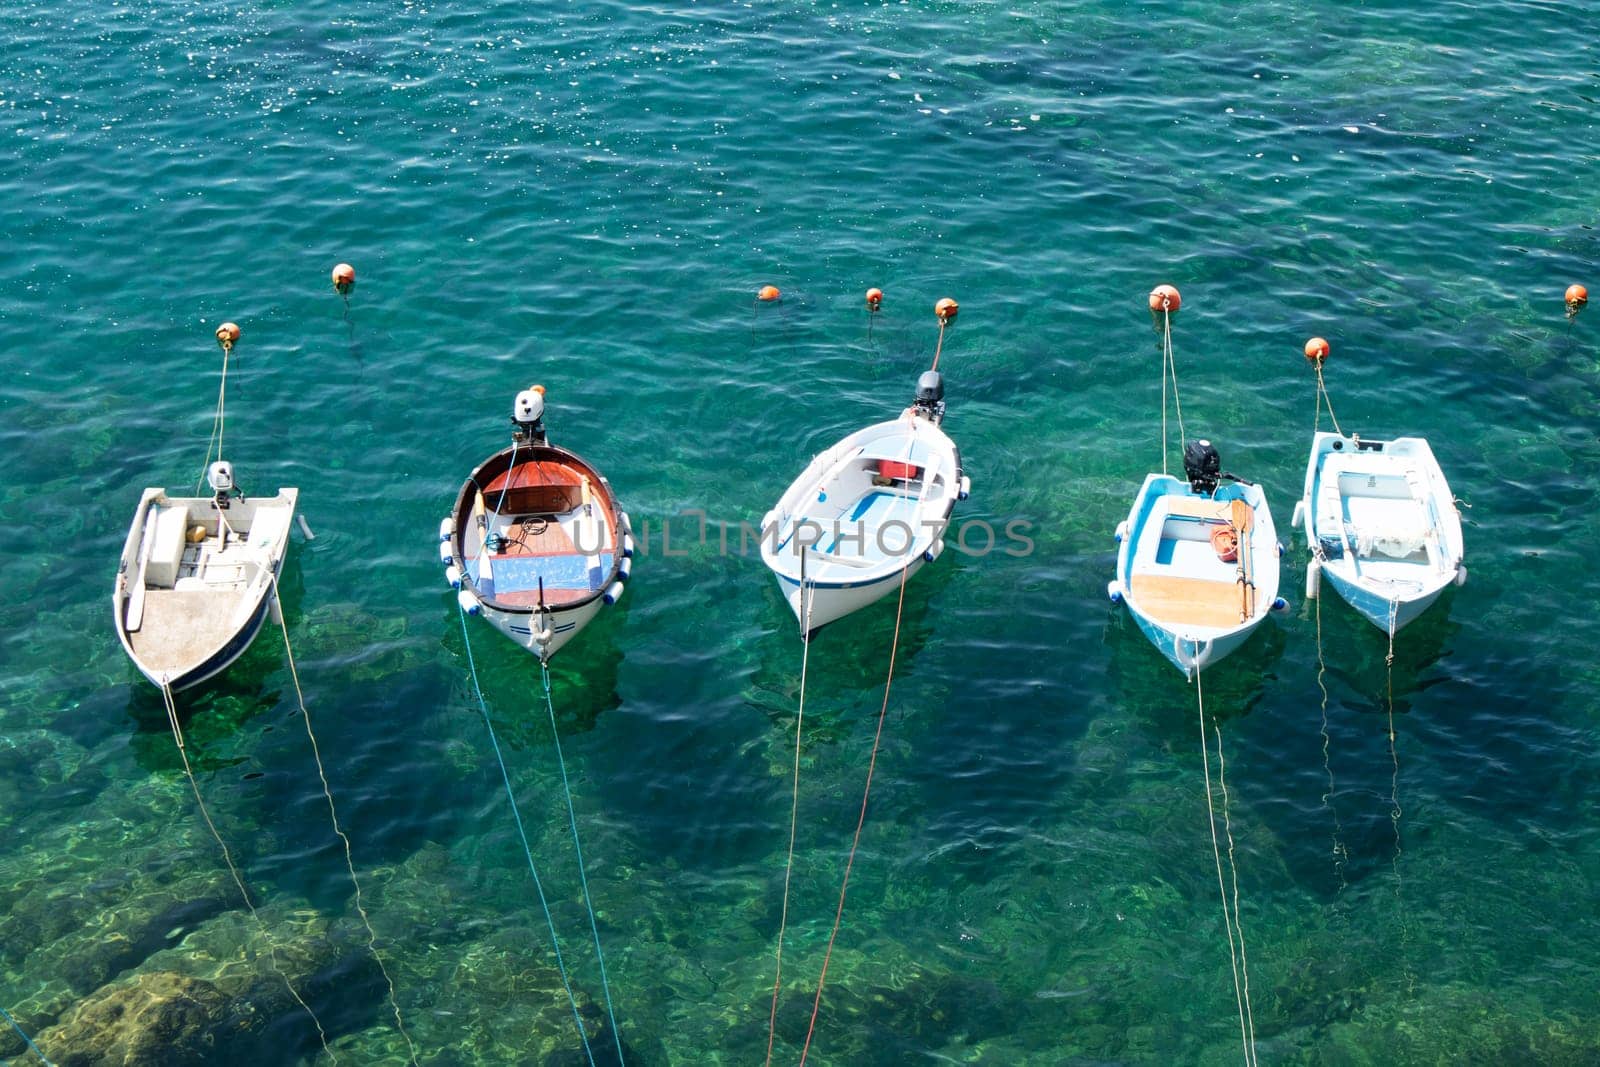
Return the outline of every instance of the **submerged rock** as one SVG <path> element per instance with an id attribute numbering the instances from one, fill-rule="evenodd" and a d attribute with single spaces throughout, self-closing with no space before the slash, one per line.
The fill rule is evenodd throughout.
<path id="1" fill-rule="evenodd" d="M 59 1067 L 178 1067 L 205 1062 L 217 1053 L 217 1023 L 222 1019 L 226 999 L 210 982 L 170 972 L 151 972 L 104 987 L 69 1010 L 59 1023 L 35 1037 Z"/>

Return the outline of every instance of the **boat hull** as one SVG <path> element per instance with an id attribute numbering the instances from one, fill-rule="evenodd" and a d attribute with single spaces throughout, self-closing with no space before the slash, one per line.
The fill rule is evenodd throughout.
<path id="1" fill-rule="evenodd" d="M 122 553 L 113 596 L 114 625 L 122 647 L 141 674 L 154 685 L 177 691 L 193 688 L 217 676 L 239 658 L 258 635 L 272 609 L 299 491 L 282 489 L 276 497 L 232 500 L 227 510 L 218 509 L 213 498 L 169 497 L 163 488 L 147 488 L 142 495 Z M 194 528 L 198 536 L 200 541 L 185 536 Z"/>
<path id="2" fill-rule="evenodd" d="M 1311 554 L 1308 592 L 1328 584 L 1364 618 L 1391 637 L 1423 614 L 1447 588 L 1464 580 L 1463 547 L 1459 515 L 1451 491 L 1426 440 L 1406 437 L 1383 442 L 1322 432 L 1313 436 L 1302 499 L 1296 511 L 1295 525 L 1304 525 Z"/>
<path id="3" fill-rule="evenodd" d="M 1259 486 L 1224 485 L 1211 498 L 1194 492 L 1186 483 L 1167 475 L 1148 475 L 1119 531 L 1117 570 L 1108 592 L 1125 604 L 1144 635 L 1186 678 L 1217 663 L 1242 646 L 1278 604 L 1279 550 L 1269 507 Z M 1234 530 L 1239 539 L 1238 560 L 1224 560 L 1215 550 L 1212 534 L 1220 528 Z M 1240 529 L 1233 516 L 1234 501 L 1242 502 L 1249 516 L 1247 529 Z"/>
<path id="4" fill-rule="evenodd" d="M 807 634 L 838 620 L 893 592 L 944 551 L 943 537 L 957 500 L 964 497 L 970 485 L 962 472 L 959 450 L 936 422 L 910 408 L 901 417 L 857 430 L 815 457 L 761 522 L 761 552 L 797 622 Z"/>
<path id="5" fill-rule="evenodd" d="M 488 457 L 469 474 L 441 528 L 441 560 L 464 609 L 482 616 L 515 644 L 547 660 L 566 645 L 608 605 L 618 599 L 631 572 L 632 536 L 628 517 L 618 506 L 607 479 L 572 451 L 543 442 L 522 442 Z"/>

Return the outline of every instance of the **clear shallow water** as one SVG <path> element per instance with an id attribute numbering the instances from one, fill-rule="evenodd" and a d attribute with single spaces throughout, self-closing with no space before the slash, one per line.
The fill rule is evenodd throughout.
<path id="1" fill-rule="evenodd" d="M 1239 1030 L 1206 827 L 1194 694 L 1105 599 L 1114 526 L 1158 453 L 1158 349 L 1142 299 L 1159 280 L 1183 288 L 1176 340 L 1188 428 L 1216 439 L 1228 467 L 1265 484 L 1284 528 L 1303 473 L 1313 394 L 1299 346 L 1312 333 L 1331 338 L 1330 385 L 1345 429 L 1427 435 L 1464 501 L 1471 580 L 1396 642 L 1391 759 L 1382 636 L 1334 599 L 1321 606 L 1326 718 L 1300 545 L 1284 561 L 1293 610 L 1205 679 L 1206 706 L 1221 720 L 1258 1039 L 1264 1059 L 1312 1062 L 1592 1062 L 1600 948 L 1587 902 L 1598 871 L 1594 627 L 1596 311 L 1566 322 L 1560 292 L 1595 277 L 1595 15 L 1556 4 L 1089 7 L 493 5 L 469 16 L 422 5 L 343 5 L 337 12 L 15 3 L 0 20 L 0 178 L 9 226 L 0 255 L 0 440 L 9 460 L 0 505 L 0 1001 L 64 1060 L 75 1005 L 145 974 L 203 977 L 269 1021 L 239 1028 L 282 1063 L 325 1059 L 304 1016 L 288 1010 L 182 775 L 159 701 L 118 649 L 105 610 L 117 553 L 139 488 L 197 477 L 217 386 L 212 329 L 230 317 L 246 332 L 229 377 L 228 449 L 247 490 L 297 484 L 317 541 L 296 545 L 284 578 L 289 625 L 320 744 L 406 1023 L 423 1063 L 574 1061 L 575 1038 L 467 673 L 456 609 L 438 574 L 432 531 L 469 464 L 501 443 L 512 393 L 536 380 L 550 387 L 553 434 L 599 464 L 655 538 L 625 600 L 558 658 L 556 700 L 622 1036 L 639 1063 L 753 1062 L 765 1054 L 801 646 L 760 561 L 662 541 L 693 542 L 692 507 L 729 522 L 758 519 L 814 450 L 903 404 L 932 351 L 936 297 L 963 302 L 942 363 L 974 492 L 961 517 L 1033 522 L 1033 555 L 945 556 L 909 588 L 891 714 L 813 1054 L 814 1062 L 1230 1062 Z M 215 686 L 182 702 L 201 790 L 277 938 L 297 951 L 341 1062 L 404 1062 L 317 780 L 275 629 Z M 796 1059 L 859 800 L 895 612 L 884 602 L 819 636 L 813 652 L 779 1062 Z M 473 646 L 579 990 L 600 997 L 534 664 L 482 625 Z M 348 314 L 325 280 L 339 259 L 360 271 Z M 872 284 L 888 295 L 870 334 L 860 294 Z M 786 298 L 757 308 L 751 294 L 770 281 Z"/>

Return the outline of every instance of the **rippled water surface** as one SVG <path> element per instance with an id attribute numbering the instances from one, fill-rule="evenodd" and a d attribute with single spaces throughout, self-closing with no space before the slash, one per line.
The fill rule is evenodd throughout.
<path id="1" fill-rule="evenodd" d="M 871 800 L 807 1063 L 1228 1063 L 1241 1059 L 1240 1023 L 1205 804 L 1223 770 L 1256 1047 L 1263 1063 L 1591 1063 L 1600 1060 L 1596 702 L 1599 312 L 1564 315 L 1567 284 L 1597 285 L 1597 15 L 1581 3 L 739 4 L 121 4 L 16 0 L 0 12 L 0 360 L 0 643 L 0 1003 L 57 1063 L 95 1063 L 164 1032 L 166 1062 L 587 1063 L 474 692 L 457 607 L 438 570 L 435 526 L 473 462 L 504 442 L 512 394 L 537 380 L 549 388 L 551 434 L 603 468 L 650 540 L 624 599 L 555 660 L 553 694 L 621 1045 L 629 1063 L 747 1064 L 765 1059 L 789 828 L 801 643 L 768 572 L 715 533 L 762 516 L 814 451 L 901 408 L 935 347 L 934 299 L 962 302 L 940 362 L 973 492 L 957 519 L 1030 523 L 1031 553 L 949 551 L 909 585 Z M 1328 383 L 1345 430 L 1427 436 L 1464 504 L 1470 578 L 1394 644 L 1337 600 L 1303 601 L 1304 544 L 1283 558 L 1290 609 L 1202 682 L 1213 747 L 1203 767 L 1196 693 L 1105 597 L 1116 523 L 1160 453 L 1159 345 L 1143 301 L 1158 281 L 1183 289 L 1174 331 L 1187 432 L 1215 439 L 1229 468 L 1263 484 L 1286 533 L 1315 410 L 1302 341 L 1329 337 Z M 296 485 L 316 540 L 292 546 L 282 595 L 298 673 L 394 999 L 369 947 L 277 629 L 271 626 L 223 679 L 178 699 L 196 784 L 257 908 L 247 912 L 191 792 L 160 701 L 119 649 L 107 608 L 118 554 L 142 486 L 189 487 L 200 473 L 220 380 L 213 329 L 226 318 L 244 328 L 227 380 L 227 451 L 247 492 Z M 793 874 L 773 1061 L 799 1060 L 860 803 L 897 620 L 892 597 L 819 634 L 809 660 Z M 597 1061 L 616 1058 L 535 661 L 474 619 L 466 632 Z M 273 955 L 318 1014 L 330 1052 L 272 970 Z M 347 306 L 326 281 L 340 259 L 360 272 Z M 32 1056 L 8 1030 L 0 1055 Z"/>

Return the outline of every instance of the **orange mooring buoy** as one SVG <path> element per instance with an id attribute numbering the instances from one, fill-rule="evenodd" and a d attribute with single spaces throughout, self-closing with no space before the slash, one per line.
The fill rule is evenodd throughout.
<path id="1" fill-rule="evenodd" d="M 868 289 L 865 295 L 866 305 L 869 310 L 875 312 L 880 309 L 883 298 L 883 294 L 881 289 L 874 287 Z"/>
<path id="2" fill-rule="evenodd" d="M 1318 363 L 1327 358 L 1330 353 L 1331 349 L 1328 341 L 1320 337 L 1313 337 L 1305 343 L 1304 352 L 1306 359 Z"/>
<path id="3" fill-rule="evenodd" d="M 216 329 L 216 338 L 224 349 L 230 348 L 240 337 L 240 329 L 237 324 L 230 322 L 225 322 Z"/>
<path id="4" fill-rule="evenodd" d="M 956 300 L 946 297 L 937 301 L 935 308 L 936 317 L 943 323 L 948 323 L 956 317 L 960 308 Z"/>
<path id="5" fill-rule="evenodd" d="M 1164 283 L 1152 290 L 1149 296 L 1149 306 L 1152 311 L 1163 311 L 1174 312 L 1178 311 L 1181 305 L 1181 296 L 1176 287 Z"/>
<path id="6" fill-rule="evenodd" d="M 349 293 L 355 282 L 355 270 L 349 263 L 340 263 L 333 268 L 331 275 L 331 280 L 336 291 L 341 295 L 345 295 Z"/>
<path id="7" fill-rule="evenodd" d="M 781 295 L 780 291 L 776 286 L 770 285 L 764 285 L 758 292 L 758 300 L 765 302 L 771 302 L 778 301 Z"/>
<path id="8" fill-rule="evenodd" d="M 1569 309 L 1576 311 L 1587 303 L 1588 295 L 1586 287 L 1580 284 L 1573 284 L 1566 289 L 1565 296 L 1565 301 Z"/>

